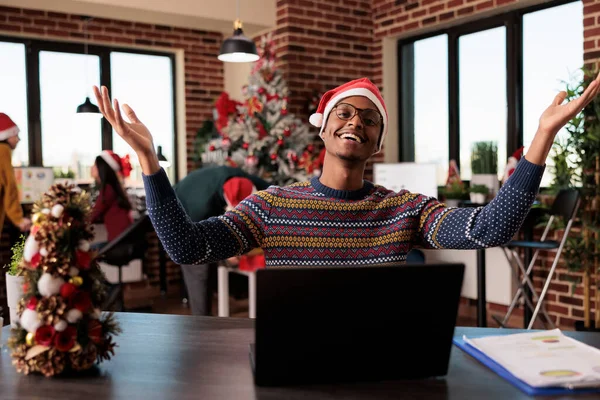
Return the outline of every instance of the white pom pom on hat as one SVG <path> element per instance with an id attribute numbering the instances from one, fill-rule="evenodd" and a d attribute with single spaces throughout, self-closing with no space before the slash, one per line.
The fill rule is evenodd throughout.
<path id="1" fill-rule="evenodd" d="M 320 101 L 316 112 L 309 117 L 309 122 L 314 126 L 320 128 L 319 136 L 323 135 L 324 123 L 327 119 L 329 114 L 335 105 L 340 101 L 345 98 L 353 96 L 362 96 L 367 98 L 374 103 L 383 118 L 383 129 L 379 141 L 379 147 L 376 152 L 380 151 L 387 133 L 388 125 L 388 117 L 387 112 L 383 98 L 378 88 L 367 78 L 361 78 L 346 83 L 328 91 L 323 95 Z"/>

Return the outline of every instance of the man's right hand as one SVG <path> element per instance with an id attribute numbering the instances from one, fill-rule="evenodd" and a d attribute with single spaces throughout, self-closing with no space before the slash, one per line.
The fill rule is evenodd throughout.
<path id="1" fill-rule="evenodd" d="M 105 86 L 100 89 L 94 85 L 93 89 L 101 112 L 115 130 L 131 147 L 136 153 L 140 162 L 144 174 L 149 175 L 153 174 L 159 171 L 160 167 L 154 147 L 152 135 L 147 128 L 137 117 L 135 113 L 126 103 L 123 108 L 127 117 L 131 122 L 124 121 L 121 115 L 120 107 L 118 101 L 114 98 L 114 109 L 107 89 Z"/>

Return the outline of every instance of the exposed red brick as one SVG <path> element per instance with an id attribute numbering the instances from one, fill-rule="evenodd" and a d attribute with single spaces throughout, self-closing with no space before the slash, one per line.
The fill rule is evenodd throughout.
<path id="1" fill-rule="evenodd" d="M 584 11 L 584 15 L 589 15 L 595 13 L 600 12 L 600 3 L 595 3 L 597 4 L 593 4 L 585 5 L 584 8 L 583 13 Z"/>
<path id="2" fill-rule="evenodd" d="M 438 4 L 429 8 L 429 13 L 431 13 L 432 14 L 442 10 L 445 8 L 445 4 Z"/>
<path id="3" fill-rule="evenodd" d="M 440 21 L 444 21 L 450 19 L 454 17 L 454 11 L 449 12 L 445 13 L 439 15 L 439 19 Z"/>
<path id="4" fill-rule="evenodd" d="M 464 15 L 472 13 L 474 10 L 475 9 L 471 6 L 467 7 L 460 9 L 457 11 L 457 15 Z"/>
<path id="5" fill-rule="evenodd" d="M 0 23 L 0 31 L 21 32 L 21 27 L 20 25 L 6 24 L 2 23 L 1 25 Z"/>
<path id="6" fill-rule="evenodd" d="M 594 40 L 589 40 L 584 42 L 584 50 L 592 49 L 595 48 L 595 44 Z"/>
<path id="7" fill-rule="evenodd" d="M 490 0 L 485 2 L 477 4 L 475 7 L 477 11 L 481 11 L 490 8 L 492 8 L 494 4 L 493 5 L 493 0 Z"/>
<path id="8" fill-rule="evenodd" d="M 35 18 L 34 23 L 36 26 L 55 27 L 56 26 L 56 22 L 48 19 L 36 19 Z"/>

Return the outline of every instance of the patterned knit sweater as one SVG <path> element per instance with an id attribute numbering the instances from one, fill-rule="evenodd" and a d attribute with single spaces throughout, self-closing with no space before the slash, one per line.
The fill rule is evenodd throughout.
<path id="1" fill-rule="evenodd" d="M 403 262 L 412 247 L 434 248 L 471 249 L 498 246 L 510 240 L 520 227 L 532 204 L 539 187 L 544 168 L 531 163 L 523 158 L 513 174 L 487 206 L 476 208 L 448 208 L 434 198 L 405 191 L 395 192 L 366 181 L 362 189 L 355 191 L 341 191 L 326 187 L 317 179 L 284 187 L 272 186 L 245 199 L 233 211 L 195 223 L 187 216 L 176 196 L 163 170 L 144 178 L 147 197 L 147 208 L 154 227 L 169 256 L 178 264 L 203 264 L 242 254 L 258 247 L 263 249 L 268 266 L 312 266 L 367 265 Z"/>

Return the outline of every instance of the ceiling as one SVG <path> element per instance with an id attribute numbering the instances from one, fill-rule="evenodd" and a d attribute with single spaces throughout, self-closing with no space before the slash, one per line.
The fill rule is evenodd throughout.
<path id="1" fill-rule="evenodd" d="M 233 22 L 236 17 L 237 0 L 169 0 L 64 0 L 0 0 L 0 5 L 86 15 L 91 16 L 189 28 L 208 31 L 216 31 L 230 34 L 233 29 Z M 276 0 L 239 0 L 240 8 L 240 18 L 243 22 L 245 35 L 252 36 L 275 26 L 276 14 Z"/>

